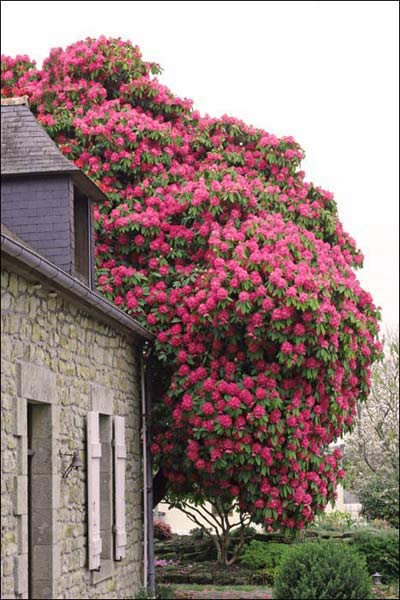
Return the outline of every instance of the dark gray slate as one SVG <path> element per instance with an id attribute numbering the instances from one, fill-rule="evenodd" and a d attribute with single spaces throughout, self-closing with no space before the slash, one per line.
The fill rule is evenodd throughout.
<path id="1" fill-rule="evenodd" d="M 71 233 L 71 213 L 73 209 L 73 186 L 70 176 L 66 175 L 55 175 L 50 177 L 40 176 L 18 177 L 9 178 L 2 184 L 1 193 L 1 207 L 2 223 L 42 255 L 67 272 L 73 275 L 73 237 Z"/>
<path id="2" fill-rule="evenodd" d="M 80 171 L 79 169 L 63 155 L 34 116 L 26 104 L 12 106 L 1 106 L 1 175 L 37 173 L 62 172 L 69 173 Z"/>

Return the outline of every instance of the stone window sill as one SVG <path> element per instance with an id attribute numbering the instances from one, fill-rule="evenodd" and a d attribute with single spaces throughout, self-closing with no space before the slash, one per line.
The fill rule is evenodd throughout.
<path id="1" fill-rule="evenodd" d="M 113 561 L 109 560 L 101 559 L 101 567 L 100 571 L 91 571 L 91 582 L 93 586 L 103 581 L 112 577 L 113 575 Z"/>

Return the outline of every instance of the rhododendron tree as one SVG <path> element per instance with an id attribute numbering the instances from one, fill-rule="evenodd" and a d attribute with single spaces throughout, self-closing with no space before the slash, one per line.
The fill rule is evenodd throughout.
<path id="1" fill-rule="evenodd" d="M 95 209 L 98 289 L 111 301 L 157 334 L 153 352 L 162 366 L 162 389 L 154 407 L 152 452 L 160 475 L 175 498 L 213 499 L 229 505 L 234 502 L 254 521 L 275 529 L 301 529 L 334 498 L 336 485 L 343 477 L 339 450 L 329 451 L 330 443 L 351 429 L 358 401 L 368 398 L 371 365 L 381 352 L 377 337 L 379 315 L 370 295 L 361 288 L 354 271 L 362 265 L 362 256 L 351 237 L 341 227 L 333 194 L 307 181 L 299 166 L 304 153 L 292 137 L 278 137 L 227 116 L 218 119 L 200 115 L 188 100 L 177 97 L 154 76 L 161 70 L 157 64 L 144 61 L 138 48 L 117 38 L 80 41 L 64 50 L 55 48 L 39 70 L 27 57 L 2 58 L 3 96 L 28 95 L 31 109 L 66 156 L 92 178 L 107 195 L 109 200 Z"/>

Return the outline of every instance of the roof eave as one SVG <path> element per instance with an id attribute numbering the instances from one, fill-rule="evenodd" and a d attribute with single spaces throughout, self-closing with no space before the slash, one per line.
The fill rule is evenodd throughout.
<path id="1" fill-rule="evenodd" d="M 91 313 L 95 313 L 100 320 L 107 323 L 112 322 L 138 342 L 153 341 L 155 336 L 129 316 L 100 295 L 50 262 L 39 254 L 1 232 L 1 251 L 12 260 L 17 261 L 26 271 L 35 272 L 43 276 L 54 288 L 59 290 L 68 296 L 73 297 L 88 308 Z"/>

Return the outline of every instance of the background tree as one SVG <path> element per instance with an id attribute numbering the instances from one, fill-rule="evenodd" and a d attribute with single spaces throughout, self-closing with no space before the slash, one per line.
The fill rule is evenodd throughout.
<path id="1" fill-rule="evenodd" d="M 354 271 L 362 264 L 362 256 L 351 237 L 343 231 L 333 194 L 307 181 L 299 166 L 304 153 L 293 137 L 279 137 L 230 117 L 211 118 L 194 111 L 190 101 L 178 98 L 154 77 L 160 70 L 157 64 L 144 61 L 138 48 L 129 42 L 101 37 L 52 50 L 40 71 L 25 57 L 3 57 L 2 72 L 3 95 L 28 95 L 32 110 L 68 158 L 95 180 L 109 199 L 95 210 L 97 256 L 96 261 L 98 289 L 116 305 L 150 328 L 158 336 L 153 351 L 168 375 L 158 387 L 159 396 L 153 412 L 153 451 L 163 489 L 184 498 L 190 497 L 230 505 L 235 501 L 243 513 L 271 528 L 301 529 L 326 507 L 343 475 L 339 450 L 329 451 L 329 444 L 352 427 L 356 401 L 368 398 L 370 367 L 380 352 L 377 321 L 379 315 L 370 295 L 361 288 Z"/>
<path id="2" fill-rule="evenodd" d="M 370 394 L 367 401 L 358 405 L 358 414 L 353 433 L 346 438 L 345 457 L 347 474 L 346 486 L 358 493 L 363 506 L 363 513 L 368 519 L 381 518 L 398 527 L 399 519 L 399 503 L 398 499 L 399 487 L 399 342 L 398 331 L 392 331 L 386 336 L 382 361 L 374 364 L 372 371 L 372 381 Z"/>

